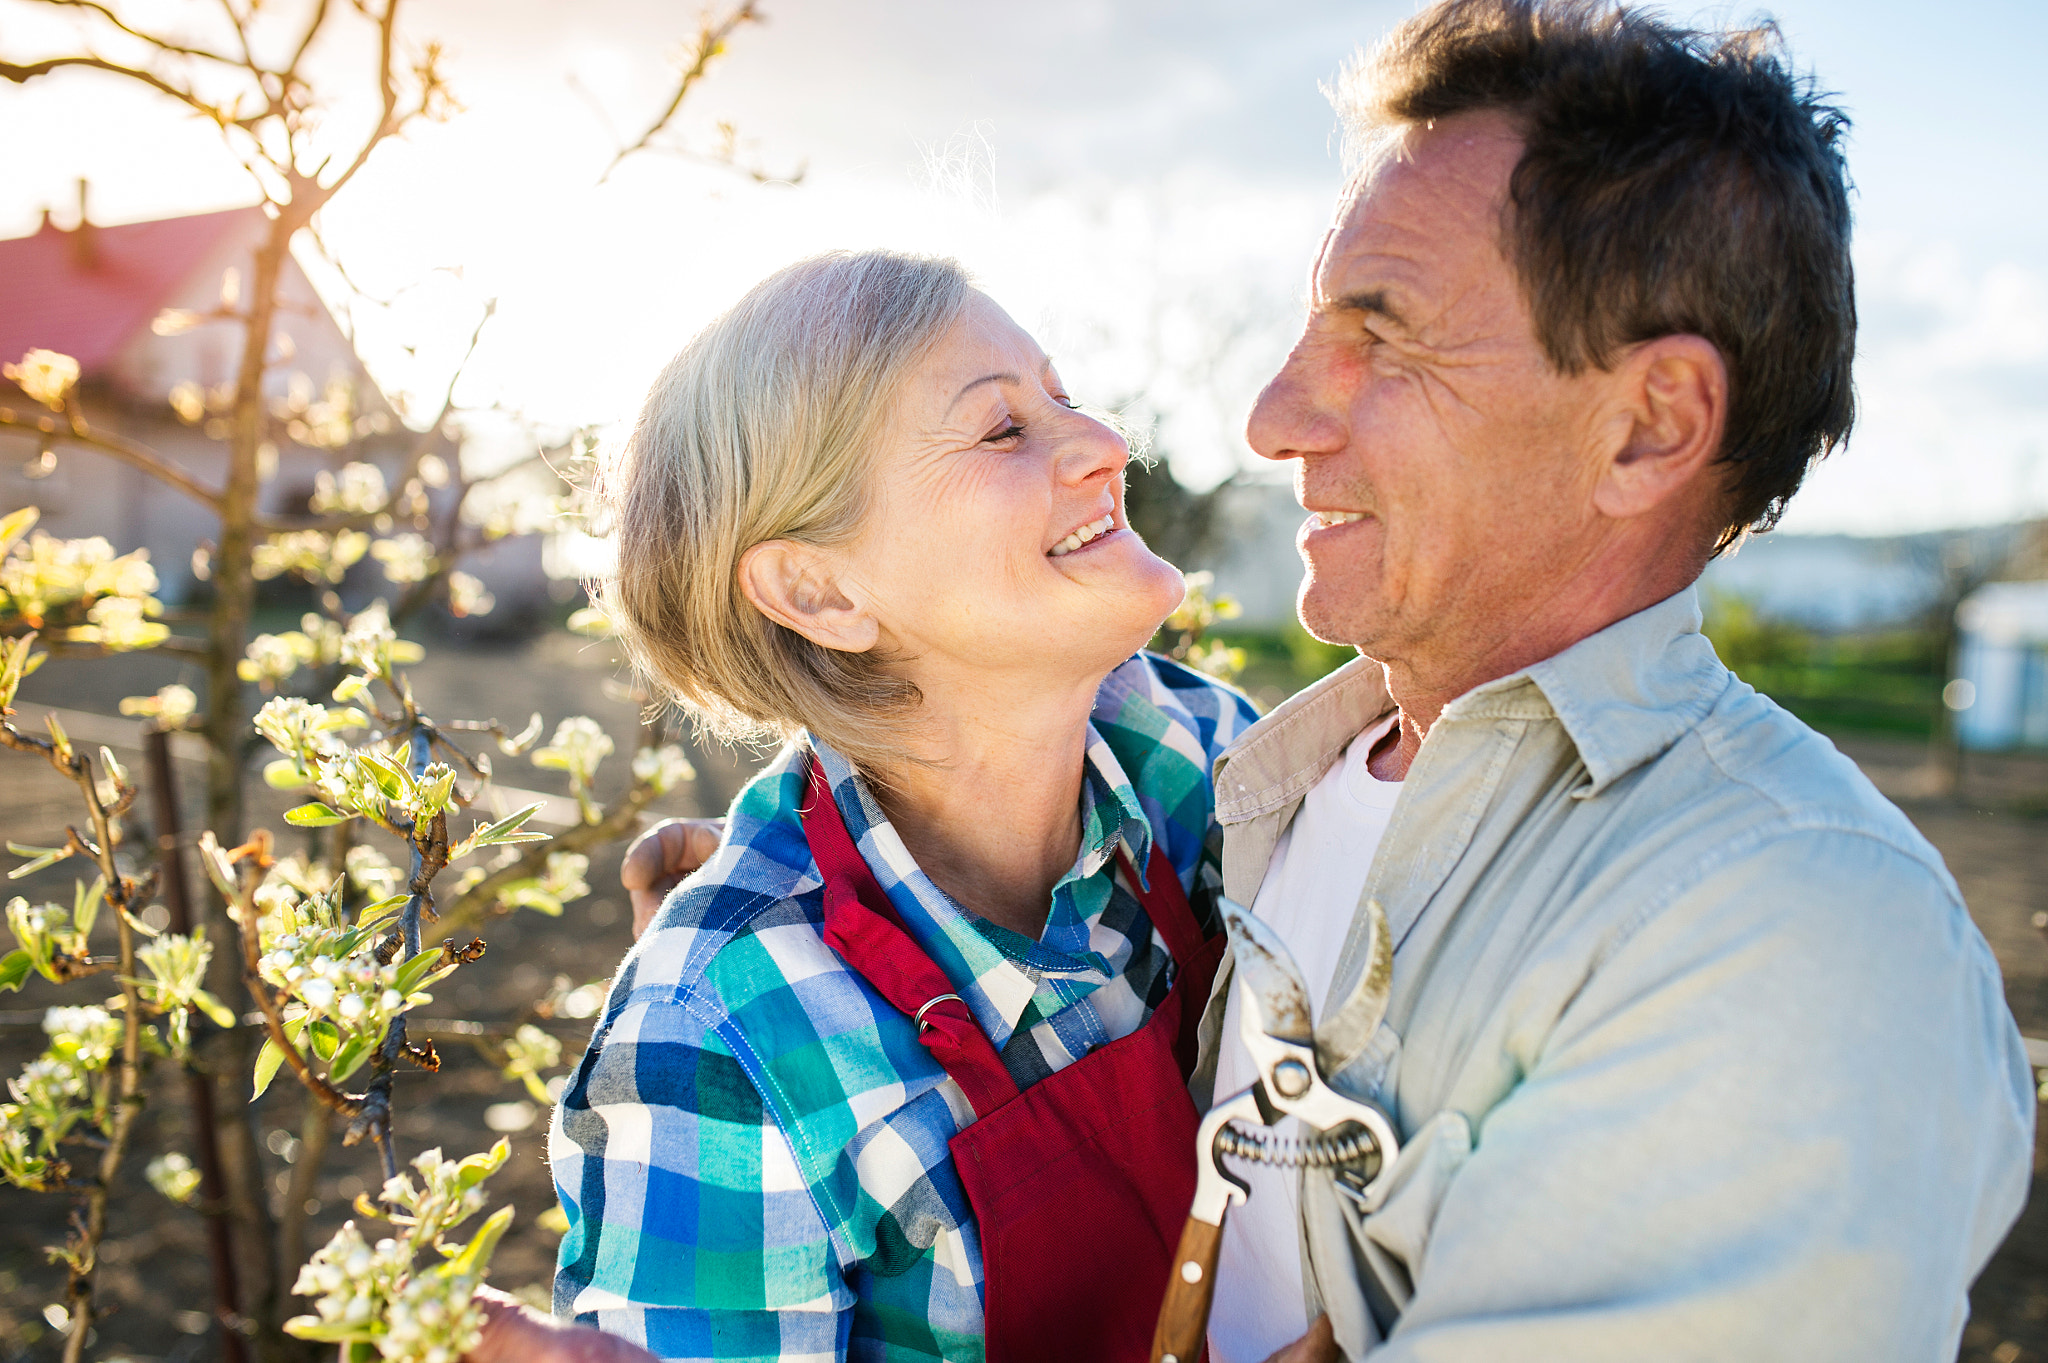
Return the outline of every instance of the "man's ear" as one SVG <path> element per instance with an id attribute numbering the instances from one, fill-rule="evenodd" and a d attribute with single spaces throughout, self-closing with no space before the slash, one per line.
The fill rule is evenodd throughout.
<path id="1" fill-rule="evenodd" d="M 840 589 L 831 556 L 814 546 L 788 540 L 772 540 L 752 546 L 742 554 L 737 571 L 740 590 L 760 613 L 822 646 L 855 654 L 873 649 L 879 641 L 879 623 Z"/>
<path id="2" fill-rule="evenodd" d="M 1621 520 L 1641 516 L 1690 491 L 1718 503 L 1720 484 L 1709 471 L 1719 453 L 1726 422 L 1729 385 L 1725 363 L 1717 347 L 1702 337 L 1682 334 L 1656 338 L 1636 346 L 1616 368 L 1617 424 L 1627 428 L 1619 446 L 1603 470 L 1594 505 L 1604 514 Z"/>

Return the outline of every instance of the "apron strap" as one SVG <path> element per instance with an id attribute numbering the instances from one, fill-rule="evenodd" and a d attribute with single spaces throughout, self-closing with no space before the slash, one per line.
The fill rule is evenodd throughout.
<path id="1" fill-rule="evenodd" d="M 802 812 L 805 835 L 825 883 L 825 941 L 898 1011 L 917 1020 L 919 1040 L 959 1085 L 978 1117 L 985 1116 L 1019 1095 L 1018 1088 L 993 1045 L 940 968 L 916 944 L 851 837 L 815 754 L 808 770 L 808 807 Z"/>

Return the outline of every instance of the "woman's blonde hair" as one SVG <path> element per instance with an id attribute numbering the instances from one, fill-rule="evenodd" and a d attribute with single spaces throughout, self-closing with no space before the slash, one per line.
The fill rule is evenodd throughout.
<path id="1" fill-rule="evenodd" d="M 920 698 L 913 684 L 884 672 L 877 657 L 829 649 L 762 615 L 742 594 L 736 569 L 747 548 L 782 538 L 828 548 L 852 541 L 866 516 L 874 448 L 888 429 L 901 382 L 961 316 L 971 290 L 967 274 L 955 261 L 876 251 L 819 255 L 777 271 L 691 340 L 655 382 L 626 446 L 599 484 L 616 532 L 617 567 L 599 593 L 633 665 L 713 736 L 741 742 L 808 729 L 865 770 L 902 760 L 908 716 Z"/>

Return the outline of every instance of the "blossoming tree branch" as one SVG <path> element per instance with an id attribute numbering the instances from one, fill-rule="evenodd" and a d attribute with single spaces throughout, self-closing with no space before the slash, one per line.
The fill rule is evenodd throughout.
<path id="1" fill-rule="evenodd" d="M 213 312 L 159 316 L 159 335 L 204 323 L 240 337 L 233 379 L 216 389 L 174 388 L 171 410 L 223 447 L 218 482 L 88 417 L 75 359 L 51 348 L 0 359 L 26 406 L 0 405 L 0 430 L 32 438 L 44 463 L 82 449 L 141 470 L 217 518 L 198 633 L 163 606 L 147 551 L 47 533 L 34 506 L 0 507 L 0 745 L 69 781 L 81 814 L 58 835 L 8 843 L 13 881 L 78 871 L 69 894 L 8 897 L 0 992 L 37 979 L 76 996 L 43 1012 L 44 1049 L 9 1081 L 0 1112 L 0 1181 L 74 1201 L 62 1300 L 44 1313 L 64 1330 L 65 1363 L 82 1359 L 100 1314 L 97 1271 L 124 1165 L 142 1160 L 156 1190 L 206 1217 L 221 1351 L 227 1360 L 306 1358 L 307 1340 L 339 1345 L 343 1358 L 449 1363 L 473 1340 L 479 1315 L 470 1298 L 511 1215 L 505 1208 L 464 1232 L 509 1151 L 403 1157 L 393 1128 L 394 1076 L 440 1068 L 436 1039 L 468 1041 L 539 1102 L 562 1048 L 548 1025 L 591 988 L 566 982 L 511 1021 L 489 1025 L 427 1014 L 435 984 L 457 971 L 490 969 L 479 929 L 517 909 L 557 914 L 584 894 L 589 852 L 632 832 L 649 804 L 694 775 L 660 722 L 646 722 L 623 744 L 586 716 L 510 724 L 424 713 L 405 677 L 424 651 L 400 632 L 429 603 L 469 616 L 492 609 L 489 587 L 463 570 L 463 556 L 516 529 L 545 528 L 575 514 L 574 478 L 592 453 L 587 434 L 536 445 L 526 464 L 563 470 L 562 492 L 522 523 L 468 509 L 475 488 L 454 446 L 458 368 L 397 457 L 372 451 L 369 425 L 346 387 L 278 393 L 280 280 L 293 249 L 321 250 L 317 219 L 388 140 L 457 112 L 437 45 L 406 40 L 398 0 L 124 7 L 81 0 L 7 0 L 65 14 L 81 33 L 77 51 L 0 54 L 0 79 L 108 79 L 148 87 L 174 116 L 199 115 L 254 180 L 266 222 L 248 267 L 225 280 Z M 132 773 L 109 746 L 93 750 L 19 700 L 21 686 L 52 652 L 118 658 L 150 649 L 194 657 L 204 679 L 121 702 L 163 768 Z M 656 149 L 738 164 L 732 135 L 700 154 L 677 128 L 683 101 L 757 11 L 745 0 L 707 16 L 677 62 L 672 96 L 610 162 Z M 307 1256 L 305 1202 L 330 1125 L 375 1149 L 382 1177 L 326 1246 Z M 276 1179 L 287 1190 L 277 1215 L 251 1103 L 285 1073 L 305 1096 L 301 1157 Z M 205 813 L 197 839 L 137 838 L 132 825 L 176 826 L 166 753 L 148 734 L 197 736 L 206 756 Z M 535 805 L 500 808 L 493 759 L 562 773 L 575 813 L 553 837 L 536 830 Z M 258 506 L 266 454 L 283 438 L 329 461 L 302 513 L 266 514 Z M 134 1149 L 155 1066 L 188 1081 L 190 1148 Z M 298 578 L 317 604 L 291 631 L 252 630 L 257 582 Z M 366 102 L 317 86 L 306 57 L 329 49 L 367 53 Z M 245 816 L 258 778 L 312 843 L 290 856 Z M 195 847 L 214 896 L 187 900 L 182 856 Z M 600 767 L 624 746 L 631 777 L 600 781 Z M 601 636 L 606 622 L 587 609 L 570 624 Z M 493 311 L 484 304 L 468 338 L 472 352 Z M 387 586 L 362 600 L 370 570 Z"/>

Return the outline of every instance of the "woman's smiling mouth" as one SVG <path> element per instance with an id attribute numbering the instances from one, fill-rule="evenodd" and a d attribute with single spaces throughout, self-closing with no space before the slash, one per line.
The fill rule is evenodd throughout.
<path id="1" fill-rule="evenodd" d="M 1056 557 L 1065 555 L 1094 540 L 1114 528 L 1114 514 L 1110 513 L 1075 530 L 1048 551 L 1048 556 Z"/>

